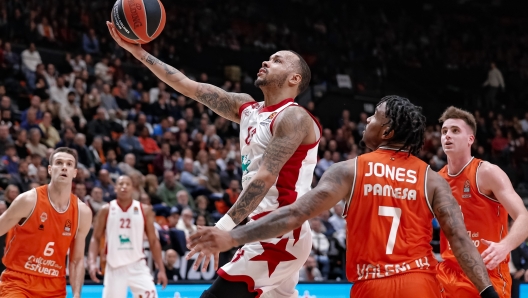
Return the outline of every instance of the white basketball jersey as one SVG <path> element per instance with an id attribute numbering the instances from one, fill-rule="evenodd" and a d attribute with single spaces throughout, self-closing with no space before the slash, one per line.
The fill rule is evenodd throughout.
<path id="1" fill-rule="evenodd" d="M 143 251 L 143 237 L 145 230 L 145 219 L 142 207 L 140 202 L 134 200 L 128 209 L 124 210 L 117 204 L 117 200 L 114 200 L 109 203 L 109 212 L 106 223 L 106 246 L 107 262 L 111 267 L 115 268 L 127 265 L 138 261 L 146 257 Z"/>
<path id="2" fill-rule="evenodd" d="M 280 207 L 292 204 L 297 198 L 310 191 L 314 169 L 317 163 L 317 154 L 320 136 L 322 131 L 319 124 L 311 114 L 313 121 L 313 126 L 317 140 L 314 144 L 300 145 L 295 152 L 282 168 L 276 181 L 256 209 L 250 214 L 250 218 L 256 219 Z M 272 137 L 273 125 L 278 114 L 288 107 L 297 108 L 302 108 L 291 99 L 287 99 L 275 105 L 264 107 L 264 102 L 252 102 L 244 104 L 239 111 L 241 119 L 240 126 L 240 142 L 242 161 L 242 170 L 243 174 L 242 181 L 243 188 L 245 189 L 261 165 L 263 155 Z"/>

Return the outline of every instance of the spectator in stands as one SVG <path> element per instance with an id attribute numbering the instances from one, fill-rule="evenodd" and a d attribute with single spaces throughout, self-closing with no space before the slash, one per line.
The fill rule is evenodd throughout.
<path id="1" fill-rule="evenodd" d="M 21 159 L 25 159 L 29 154 L 29 152 L 26 146 L 27 140 L 27 132 L 25 129 L 21 129 L 17 132 L 17 136 L 16 139 L 14 143 L 16 151 L 16 155 Z"/>
<path id="2" fill-rule="evenodd" d="M 84 53 L 85 52 L 89 54 L 98 55 L 100 52 L 99 46 L 99 42 L 94 29 L 89 29 L 88 32 L 83 35 L 83 41 L 82 41 Z"/>
<path id="3" fill-rule="evenodd" d="M 23 123 L 27 120 L 27 117 L 28 111 L 32 109 L 36 111 L 36 119 L 40 121 L 43 117 L 43 112 L 41 109 L 41 99 L 39 96 L 35 95 L 31 97 L 30 106 L 30 107 L 23 112 L 22 112 L 20 121 Z"/>
<path id="4" fill-rule="evenodd" d="M 7 172 L 9 174 L 16 174 L 18 170 L 18 164 L 20 160 L 20 159 L 17 155 L 16 148 L 15 150 L 15 145 L 11 144 L 8 144 L 5 148 L 5 154 L 2 158 L 3 167 Z"/>
<path id="5" fill-rule="evenodd" d="M 346 222 L 344 218 L 342 216 L 344 207 L 342 202 L 336 204 L 333 209 L 333 214 L 328 220 L 328 222 L 332 224 L 333 228 L 337 231 L 339 230 L 346 229 Z"/>
<path id="6" fill-rule="evenodd" d="M 524 116 L 524 117 L 525 118 L 520 121 L 522 129 L 522 130 L 524 133 L 528 133 L 528 112 L 526 112 Z"/>
<path id="7" fill-rule="evenodd" d="M 92 141 L 92 144 L 88 147 L 88 151 L 90 159 L 91 159 L 96 170 L 100 169 L 102 165 L 106 163 L 106 158 L 104 154 L 103 143 L 102 137 L 98 136 L 95 136 Z"/>
<path id="8" fill-rule="evenodd" d="M 200 178 L 193 174 L 193 160 L 188 158 L 186 158 L 185 160 L 184 158 L 184 163 L 183 170 L 180 177 L 180 181 L 183 186 L 192 193 L 193 192 L 198 190 L 203 187 L 204 184 L 205 186 L 205 182 L 203 178 Z"/>
<path id="9" fill-rule="evenodd" d="M 44 185 L 49 183 L 50 182 L 50 178 L 48 176 L 48 171 L 46 167 L 44 166 L 39 166 L 37 170 L 37 175 L 36 182 L 40 185 Z"/>
<path id="10" fill-rule="evenodd" d="M 140 143 L 143 148 L 145 154 L 152 155 L 156 155 L 162 152 L 156 141 L 152 138 L 150 136 L 149 130 L 147 126 L 145 125 L 141 125 L 140 127 L 139 123 L 136 127 L 138 130 L 141 126 L 141 131 L 140 135 L 138 139 Z M 142 115 L 145 120 L 146 122 L 146 118 L 145 115 Z"/>
<path id="11" fill-rule="evenodd" d="M 29 131 L 29 142 L 26 143 L 26 147 L 28 150 L 30 154 L 36 154 L 42 157 L 43 159 L 46 155 L 47 147 L 40 142 L 41 140 L 41 132 L 39 128 L 31 128 Z"/>
<path id="12" fill-rule="evenodd" d="M 4 57 L 3 61 L 5 65 L 8 72 L 9 73 L 15 73 L 19 71 L 21 62 L 20 58 L 18 54 L 12 51 L 11 44 L 10 42 L 6 42 L 4 45 L 3 57 Z"/>
<path id="13" fill-rule="evenodd" d="M 208 207 L 209 203 L 207 197 L 203 195 L 201 195 L 196 197 L 195 203 L 196 207 L 194 210 L 195 212 L 195 216 L 199 215 L 204 216 L 205 219 L 207 223 L 206 225 L 209 226 L 213 224 L 214 222 L 213 218 L 212 218 L 210 212 L 209 214 Z"/>
<path id="14" fill-rule="evenodd" d="M 62 138 L 60 142 L 56 144 L 56 148 L 61 147 L 68 147 L 77 150 L 78 148 L 74 143 L 75 136 L 77 133 L 74 127 L 66 127 L 63 134 Z"/>
<path id="15" fill-rule="evenodd" d="M 55 68 L 55 65 L 50 63 L 47 65 L 46 72 L 45 74 L 44 72 L 44 77 L 48 88 L 51 88 L 56 87 L 57 83 L 56 82 L 57 76 L 58 78 L 58 73 Z"/>
<path id="16" fill-rule="evenodd" d="M 523 281 L 528 283 L 528 238 L 521 245 L 511 252 L 511 262 L 515 269 L 512 275 L 513 279 Z"/>
<path id="17" fill-rule="evenodd" d="M 332 154 L 330 151 L 326 150 L 324 153 L 323 158 L 322 158 L 319 160 L 315 169 L 315 174 L 319 179 L 327 169 L 334 163 L 332 160 Z"/>
<path id="18" fill-rule="evenodd" d="M 115 150 L 111 149 L 109 149 L 106 153 L 106 158 L 105 156 L 106 162 L 101 167 L 101 169 L 108 171 L 110 176 L 113 182 L 114 181 L 115 182 L 120 175 L 123 175 L 123 172 L 119 168 L 117 163 Z"/>
<path id="19" fill-rule="evenodd" d="M 169 231 L 170 247 L 176 251 L 181 256 L 185 255 L 186 251 L 188 250 L 186 246 L 186 236 L 185 232 L 177 228 L 177 226 L 180 221 L 181 214 L 181 210 L 177 207 L 172 207 L 170 210 L 170 214 L 167 219 L 168 221 Z"/>
<path id="20" fill-rule="evenodd" d="M 329 221 L 331 214 L 329 210 L 324 210 L 326 211 L 321 212 L 319 216 L 319 220 L 320 219 L 323 226 L 322 233 L 329 238 L 332 237 L 332 236 L 336 231 L 332 224 Z"/>
<path id="21" fill-rule="evenodd" d="M 75 58 L 70 60 L 70 64 L 73 70 L 77 75 L 81 73 L 82 71 L 87 69 L 87 67 L 85 61 L 83 60 L 82 53 L 81 55 L 80 53 L 76 55 Z"/>
<path id="22" fill-rule="evenodd" d="M 94 136 L 103 136 L 103 141 L 107 143 L 111 142 L 111 134 L 112 128 L 109 120 L 107 120 L 105 108 L 101 107 L 97 109 L 97 114 L 95 118 L 88 123 L 87 131 L 89 135 Z"/>
<path id="23" fill-rule="evenodd" d="M 78 158 L 79 163 L 80 163 L 88 169 L 91 173 L 95 173 L 95 166 L 91 155 L 86 144 L 86 137 L 85 135 L 81 133 L 77 133 L 74 139 L 74 144 L 77 148 Z"/>
<path id="24" fill-rule="evenodd" d="M 495 63 L 493 61 L 490 65 L 490 69 L 488 73 L 488 78 L 483 84 L 484 87 L 488 86 L 488 90 L 486 96 L 486 107 L 489 109 L 493 109 L 496 105 L 496 96 L 500 87 L 504 91 L 505 87 L 504 80 L 501 71 L 497 68 Z"/>
<path id="25" fill-rule="evenodd" d="M 74 122 L 76 127 L 80 130 L 84 129 L 87 122 L 79 105 L 75 105 L 75 99 L 76 95 L 74 91 L 70 91 L 67 96 L 67 103 L 60 105 L 59 114 L 60 119 L 64 122 L 68 119 L 70 119 Z"/>
<path id="26" fill-rule="evenodd" d="M 7 205 L 5 201 L 4 200 L 0 200 L 0 217 L 7 209 Z"/>
<path id="27" fill-rule="evenodd" d="M 159 176 L 163 175 L 164 172 L 167 171 L 177 172 L 176 165 L 170 152 L 170 144 L 166 143 L 162 143 L 161 148 L 161 153 L 157 154 L 153 161 L 154 173 Z M 143 129 L 146 130 L 146 128 Z"/>
<path id="28" fill-rule="evenodd" d="M 127 125 L 125 134 L 122 135 L 119 140 L 119 145 L 121 149 L 122 154 L 126 154 L 130 153 L 134 154 L 138 156 L 144 153 L 143 147 L 135 135 L 136 126 L 134 122 L 130 121 Z"/>
<path id="29" fill-rule="evenodd" d="M 21 192 L 25 192 L 31 189 L 30 187 L 31 179 L 28 174 L 29 174 L 28 163 L 26 160 L 20 160 L 19 164 L 18 165 L 18 170 L 16 173 L 12 173 L 11 176 L 10 184 L 12 184 L 16 185 Z"/>
<path id="30" fill-rule="evenodd" d="M 177 194 L 181 191 L 187 191 L 184 186 L 177 181 L 175 175 L 173 171 L 168 170 L 164 172 L 163 177 L 163 182 L 159 186 L 157 190 L 157 194 L 161 201 L 170 207 L 178 205 L 178 201 Z M 192 197 L 188 194 L 189 201 L 192 201 Z"/>
<path id="31" fill-rule="evenodd" d="M 197 228 L 193 221 L 194 218 L 192 210 L 189 208 L 184 208 L 181 213 L 181 217 L 176 227 L 178 229 L 184 231 L 186 237 L 188 237 L 196 232 Z"/>
<path id="32" fill-rule="evenodd" d="M 168 249 L 165 253 L 165 263 L 164 261 L 165 268 L 165 272 L 168 280 L 171 281 L 175 281 L 182 280 L 181 276 L 180 275 L 180 268 L 175 267 L 178 262 L 180 259 L 180 257 L 176 251 L 172 249 Z M 157 277 L 157 274 L 153 275 Z"/>
<path id="33" fill-rule="evenodd" d="M 207 165 L 207 171 L 205 174 L 206 181 L 206 186 L 209 191 L 215 196 L 217 197 L 221 197 L 222 196 L 224 191 L 221 185 L 220 176 L 218 173 L 218 167 L 216 163 L 216 160 L 212 158 L 208 160 Z"/>
<path id="34" fill-rule="evenodd" d="M 323 278 L 321 273 L 319 269 L 318 268 L 317 263 L 315 259 L 313 254 L 311 254 L 307 259 L 304 265 L 299 272 L 299 281 L 309 282 L 312 281 L 323 281 Z"/>
<path id="35" fill-rule="evenodd" d="M 86 197 L 85 202 L 90 208 L 92 210 L 94 217 L 100 209 L 106 204 L 103 199 L 103 190 L 99 187 L 93 187 L 93 188 L 90 195 Z"/>
<path id="36" fill-rule="evenodd" d="M 14 143 L 9 132 L 9 128 L 8 126 L 4 124 L 0 124 L 0 156 L 4 156 L 6 153 L 6 149 L 9 145 L 13 145 L 14 147 Z"/>
<path id="37" fill-rule="evenodd" d="M 319 218 L 312 218 L 310 221 L 310 226 L 312 230 L 312 249 L 315 258 L 319 264 L 322 268 L 323 279 L 327 280 L 330 269 L 329 259 L 327 255 L 330 246 L 329 242 L 327 238 L 323 233 L 323 226 Z"/>
<path id="38" fill-rule="evenodd" d="M 121 111 L 118 106 L 115 97 L 112 95 L 111 90 L 111 86 L 107 83 L 106 82 L 103 86 L 103 90 L 101 94 L 101 107 L 105 109 L 109 112 L 112 110 L 120 113 Z"/>
<path id="39" fill-rule="evenodd" d="M 23 123 L 19 126 L 23 129 L 27 131 L 28 131 L 34 128 L 38 129 L 40 133 L 39 123 L 37 119 L 37 110 L 32 108 L 30 108 L 27 112 L 27 114 L 26 121 L 22 122 Z"/>
<path id="40" fill-rule="evenodd" d="M 34 43 L 30 43 L 29 48 L 23 51 L 21 55 L 22 59 L 22 70 L 28 82 L 28 87 L 29 85 L 30 90 L 34 90 L 36 81 L 36 71 L 37 65 L 41 64 L 42 62 L 40 54 L 37 50 Z"/>
<path id="41" fill-rule="evenodd" d="M 87 189 L 85 184 L 81 183 L 77 183 L 76 185 L 75 183 L 75 188 L 74 193 L 81 201 L 86 202 L 87 193 Z"/>
<path id="42" fill-rule="evenodd" d="M 41 38 L 42 39 L 46 41 L 48 45 L 50 45 L 55 42 L 55 37 L 52 26 L 50 25 L 47 17 L 43 17 L 41 21 L 42 22 L 37 25 L 37 30 Z"/>
<path id="43" fill-rule="evenodd" d="M 60 76 L 56 79 L 56 86 L 54 86 L 50 88 L 50 98 L 55 105 L 56 113 L 58 114 L 59 109 L 61 105 L 67 104 L 68 100 L 68 95 L 70 91 L 65 85 L 64 77 Z"/>
<path id="44" fill-rule="evenodd" d="M 222 188 L 227 189 L 230 185 L 232 180 L 233 180 L 241 181 L 241 176 L 236 167 L 235 162 L 233 159 L 229 159 L 227 162 L 225 170 L 220 172 L 220 176 L 222 187 Z"/>
<path id="45" fill-rule="evenodd" d="M 13 201 L 17 198 L 20 193 L 19 187 L 13 184 L 9 184 L 6 188 L 3 195 L 3 199 L 5 202 L 7 206 L 8 209 L 9 207 Z"/>
<path id="46" fill-rule="evenodd" d="M 111 179 L 108 171 L 102 168 L 99 172 L 98 178 L 99 179 L 95 181 L 95 187 L 100 187 L 103 191 L 103 199 L 105 202 L 109 202 L 116 198 L 115 188 L 114 185 Z"/>
<path id="47" fill-rule="evenodd" d="M 137 172 L 136 167 L 136 157 L 133 153 L 129 153 L 124 156 L 124 160 L 118 164 L 118 167 L 121 171 L 123 173 L 126 175 L 130 175 L 135 172 Z"/>

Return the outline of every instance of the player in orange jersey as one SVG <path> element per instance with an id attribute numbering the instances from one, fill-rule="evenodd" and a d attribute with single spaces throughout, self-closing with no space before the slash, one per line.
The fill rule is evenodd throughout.
<path id="1" fill-rule="evenodd" d="M 463 110 L 450 106 L 439 119 L 443 123 L 441 140 L 443 149 L 448 158 L 448 164 L 438 172 L 450 183 L 453 194 L 460 206 L 469 236 L 481 254 L 486 265 L 491 281 L 501 297 L 510 297 L 511 289 L 511 279 L 508 266 L 510 252 L 521 244 L 528 236 L 528 213 L 520 197 L 514 190 L 508 177 L 498 166 L 471 156 L 471 147 L 475 139 L 476 129 L 476 121 L 472 114 Z M 462 271 L 457 263 L 445 235 L 441 234 L 441 249 L 442 257 L 445 261 L 438 265 L 438 278 L 445 290 L 446 297 L 478 297 L 478 292 Z M 515 221 L 508 234 L 508 213 Z"/>
<path id="2" fill-rule="evenodd" d="M 191 255 L 197 252 L 207 255 L 249 242 L 281 235 L 299 226 L 305 221 L 332 207 L 344 198 L 348 199 L 344 213 L 347 221 L 347 278 L 354 283 L 350 297 L 413 297 L 417 295 L 436 298 L 441 297 L 441 290 L 436 278 L 435 261 L 430 244 L 432 236 L 432 217 L 436 216 L 452 247 L 463 269 L 484 297 L 498 297 L 491 284 L 481 257 L 467 234 L 459 207 L 446 181 L 426 164 L 414 156 L 421 148 L 424 140 L 425 118 L 421 113 L 421 108 L 415 106 L 406 99 L 396 96 L 389 96 L 382 99 L 373 116 L 368 118 L 363 140 L 368 147 L 375 151 L 344 162 L 337 163 L 326 171 L 316 188 L 304 195 L 291 205 L 279 209 L 264 217 L 228 233 L 217 229 L 199 229 L 197 233 L 190 236 Z"/>
<path id="3" fill-rule="evenodd" d="M 0 297 L 5 298 L 66 297 L 66 257 L 70 249 L 69 278 L 74 297 L 79 297 L 84 280 L 85 271 L 84 262 L 85 239 L 89 231 L 92 220 L 91 210 L 75 196 L 71 192 L 73 179 L 77 173 L 77 154 L 75 150 L 64 147 L 58 148 L 51 154 L 48 169 L 51 179 L 50 183 L 20 194 L 5 213 L 0 216 L 0 236 L 9 231 L 10 236 L 6 243 L 5 254 L 2 260 L 7 269 L 2 273 Z"/>
<path id="4" fill-rule="evenodd" d="M 131 289 L 134 297 L 154 298 L 158 297 L 154 283 L 143 252 L 143 237 L 146 233 L 150 246 L 150 250 L 159 270 L 157 278 L 163 285 L 163 289 L 167 284 L 167 279 L 162 258 L 160 242 L 156 235 L 154 224 L 154 213 L 150 206 L 141 203 L 132 198 L 132 181 L 129 176 L 123 175 L 116 180 L 116 190 L 117 198 L 101 208 L 97 215 L 89 250 L 89 261 L 90 267 L 89 272 L 92 280 L 100 282 L 95 273 L 101 274 L 96 263 L 96 258 L 99 252 L 101 237 L 106 234 L 106 265 L 104 277 L 104 283 L 103 298 L 127 297 L 127 286 Z"/>

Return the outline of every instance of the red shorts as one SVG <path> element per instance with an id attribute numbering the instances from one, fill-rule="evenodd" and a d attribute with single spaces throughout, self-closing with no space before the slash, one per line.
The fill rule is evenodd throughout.
<path id="1" fill-rule="evenodd" d="M 373 297 L 396 298 L 400 298 L 417 297 L 418 294 L 420 298 L 441 298 L 441 289 L 436 279 L 435 274 L 427 273 L 405 273 L 389 277 L 356 282 L 352 286 L 350 297 L 357 298 L 369 298 Z"/>
<path id="2" fill-rule="evenodd" d="M 54 277 L 50 278 L 37 276 L 6 269 L 1 275 L 0 298 L 47 298 L 66 297 L 66 279 L 63 277 Z"/>
<path id="3" fill-rule="evenodd" d="M 458 263 L 450 261 L 439 262 L 437 266 L 437 278 L 443 289 L 443 294 L 444 298 L 480 298 L 479 292 L 470 280 L 462 270 Z M 492 271 L 487 271 L 493 286 L 501 298 L 511 297 L 511 288 L 512 282 L 507 263 L 501 263 L 497 268 Z"/>

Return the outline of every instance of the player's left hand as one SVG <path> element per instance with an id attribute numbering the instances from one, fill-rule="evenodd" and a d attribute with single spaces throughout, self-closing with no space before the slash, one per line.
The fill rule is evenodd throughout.
<path id="1" fill-rule="evenodd" d="M 162 284 L 162 289 L 165 289 L 168 283 L 168 279 L 165 272 L 163 271 L 159 271 L 157 275 L 157 281 Z"/>
<path id="2" fill-rule="evenodd" d="M 215 254 L 215 271 L 218 266 L 218 254 L 221 252 L 226 251 L 235 246 L 234 241 L 229 232 L 221 230 L 215 227 L 198 227 L 197 232 L 189 236 L 188 241 L 188 247 L 191 251 L 186 258 L 189 259 L 196 253 L 200 253 L 197 260 L 195 262 L 195 267 L 201 263 L 202 258 Z M 206 269 L 209 262 L 209 258 L 206 258 L 203 266 L 201 267 Z"/>
<path id="3" fill-rule="evenodd" d="M 492 242 L 481 238 L 481 243 L 487 245 L 488 247 L 481 255 L 486 266 L 488 270 L 492 270 L 496 268 L 499 264 L 501 262 L 506 259 L 506 258 L 510 252 L 504 243 L 498 242 L 500 243 Z"/>

